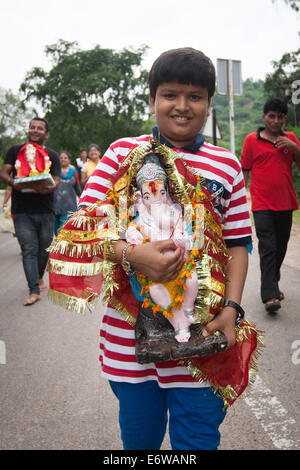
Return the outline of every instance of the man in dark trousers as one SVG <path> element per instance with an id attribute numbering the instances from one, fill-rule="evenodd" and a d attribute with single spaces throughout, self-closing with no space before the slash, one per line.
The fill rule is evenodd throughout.
<path id="1" fill-rule="evenodd" d="M 14 181 L 16 174 L 15 164 L 19 154 L 24 151 L 24 149 L 27 144 L 15 145 L 9 149 L 5 157 L 3 167 L 0 173 L 0 177 L 5 184 L 12 186 L 12 207 L 11 209 L 14 221 L 16 235 L 20 245 L 22 253 L 24 270 L 29 289 L 29 295 L 23 303 L 24 306 L 34 305 L 40 298 L 40 291 L 48 288 L 43 279 L 49 255 L 47 249 L 52 241 L 54 230 L 53 193 L 60 181 L 60 163 L 59 158 L 56 152 L 42 146 L 49 135 L 49 123 L 44 119 L 35 116 L 29 124 L 28 137 L 28 142 L 32 143 L 35 147 L 37 152 L 41 152 L 48 155 L 51 164 L 50 169 L 50 173 L 56 185 L 50 188 L 46 188 L 41 182 L 30 183 L 30 186 L 24 192 L 24 188 Z"/>
<path id="2" fill-rule="evenodd" d="M 260 258 L 261 280 L 261 297 L 267 311 L 274 312 L 280 308 L 284 295 L 279 289 L 280 269 L 285 256 L 291 231 L 293 210 L 299 209 L 297 197 L 293 184 L 292 167 L 293 161 L 300 170 L 300 144 L 296 136 L 291 132 L 281 130 L 285 122 L 288 109 L 286 103 L 278 98 L 270 98 L 265 104 L 262 119 L 264 126 L 246 137 L 243 146 L 241 160 L 246 186 L 251 171 L 250 193 L 252 202 L 252 208 L 258 242 L 258 249 Z"/>

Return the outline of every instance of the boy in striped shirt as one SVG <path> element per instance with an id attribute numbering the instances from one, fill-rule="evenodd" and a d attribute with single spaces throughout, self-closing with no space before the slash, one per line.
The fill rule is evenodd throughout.
<path id="1" fill-rule="evenodd" d="M 215 70 L 211 60 L 201 52 L 189 47 L 165 52 L 153 64 L 149 77 L 151 111 L 156 117 L 157 126 L 153 127 L 153 136 L 147 135 L 131 138 L 122 138 L 112 144 L 102 158 L 86 186 L 79 203 L 80 207 L 90 207 L 107 197 L 107 191 L 113 187 L 112 179 L 130 152 L 154 138 L 173 151 L 173 155 L 192 173 L 200 174 L 215 214 L 222 222 L 222 236 L 228 249 L 227 280 L 222 305 L 203 330 L 203 335 L 208 336 L 218 330 L 224 332 L 228 341 L 228 351 L 220 353 L 220 364 L 231 378 L 236 374 L 234 361 L 225 353 L 234 352 L 243 342 L 236 338 L 236 320 L 242 310 L 240 304 L 248 267 L 248 253 L 247 246 L 251 241 L 251 228 L 243 176 L 238 159 L 228 151 L 205 142 L 201 129 L 206 119 L 215 87 Z M 109 304 L 105 310 L 100 333 L 100 359 L 103 376 L 109 380 L 112 389 L 119 401 L 120 408 L 119 419 L 124 450 L 159 449 L 166 431 L 168 411 L 170 416 L 169 428 L 172 450 L 216 449 L 220 441 L 219 427 L 225 416 L 224 403 L 219 394 L 214 392 L 207 380 L 197 380 L 186 367 L 174 360 L 157 363 L 138 364 L 135 357 L 135 338 L 134 327 L 124 319 L 118 311 Z M 184 251 L 176 246 L 172 240 L 161 240 L 131 247 L 127 252 L 127 260 L 131 267 L 147 276 L 152 281 L 162 283 L 175 279 L 179 274 L 184 263 Z M 243 385 L 239 384 L 227 402 L 232 403 L 248 384 L 251 357 L 257 346 L 256 333 L 251 329 L 251 343 L 241 369 Z M 126 242 L 120 239 L 114 245 L 113 261 L 118 265 L 122 264 Z M 220 388 L 227 393 L 230 387 L 225 378 Z M 239 348 L 234 359 L 238 361 L 242 353 Z M 169 255 L 163 254 L 168 249 Z"/>

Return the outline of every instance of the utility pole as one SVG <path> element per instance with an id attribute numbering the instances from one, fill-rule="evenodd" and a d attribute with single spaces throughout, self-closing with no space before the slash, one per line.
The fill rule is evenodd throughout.
<path id="1" fill-rule="evenodd" d="M 219 94 L 224 95 L 228 95 L 229 105 L 229 118 L 230 140 L 230 144 L 231 152 L 235 154 L 235 132 L 234 109 L 234 96 L 241 96 L 243 93 L 242 88 L 241 65 L 241 61 L 225 59 L 217 59 L 217 89 Z"/>
<path id="2" fill-rule="evenodd" d="M 234 111 L 234 100 L 233 79 L 233 65 L 232 60 L 228 60 L 228 89 L 229 111 L 229 116 L 230 138 L 230 143 L 231 151 L 234 155 L 235 153 L 235 132 Z"/>

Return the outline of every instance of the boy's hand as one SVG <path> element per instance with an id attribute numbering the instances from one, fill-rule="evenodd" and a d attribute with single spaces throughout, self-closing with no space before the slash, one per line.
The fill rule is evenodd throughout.
<path id="1" fill-rule="evenodd" d="M 184 263 L 184 251 L 182 248 L 176 247 L 175 243 L 171 240 L 165 240 L 161 241 L 151 242 L 135 246 L 127 255 L 128 260 L 133 267 L 138 271 L 144 274 L 153 281 L 162 283 L 170 281 L 177 277 Z"/>
<path id="2" fill-rule="evenodd" d="M 230 307 L 224 307 L 216 316 L 216 317 L 207 324 L 202 331 L 203 336 L 206 337 L 214 333 L 218 330 L 223 332 L 227 338 L 228 342 L 228 348 L 232 347 L 236 341 L 235 324 L 236 318 L 236 314 L 235 310 Z"/>

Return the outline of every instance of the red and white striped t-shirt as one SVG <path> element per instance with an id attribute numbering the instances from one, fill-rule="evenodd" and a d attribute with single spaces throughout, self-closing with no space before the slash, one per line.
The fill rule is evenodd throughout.
<path id="1" fill-rule="evenodd" d="M 223 235 L 228 246 L 233 245 L 246 244 L 252 232 L 242 171 L 238 159 L 229 151 L 205 142 L 196 153 L 180 148 L 174 148 L 178 155 L 190 167 L 199 169 L 213 198 L 215 208 L 222 216 L 224 223 Z M 103 376 L 113 381 L 122 381 L 135 383 L 156 379 L 161 387 L 199 387 L 208 385 L 195 381 L 185 367 L 177 366 L 176 361 L 169 361 L 142 365 L 137 363 L 135 357 L 135 335 L 134 328 L 127 323 L 116 310 L 108 306 L 105 310 L 100 331 L 100 360 Z M 87 184 L 79 202 L 80 206 L 89 205 L 105 198 L 106 191 L 112 186 L 108 178 L 118 170 L 121 163 L 131 150 L 142 143 L 149 141 L 150 135 L 145 135 L 140 137 L 120 139 L 111 145 L 98 164 Z"/>

